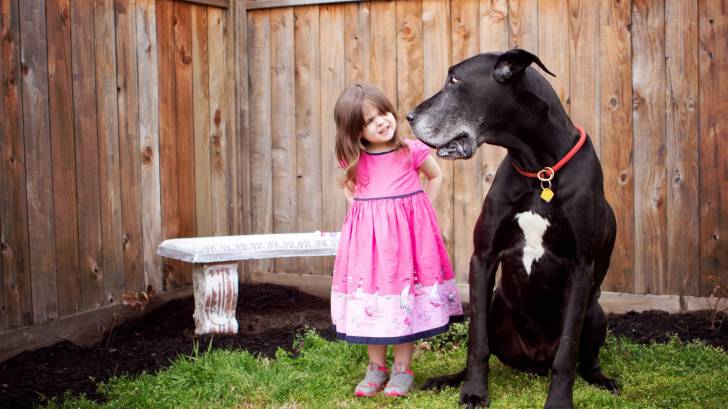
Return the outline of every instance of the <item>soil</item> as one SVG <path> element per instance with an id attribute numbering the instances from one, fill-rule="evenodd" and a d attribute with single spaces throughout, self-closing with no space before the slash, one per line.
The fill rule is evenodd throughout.
<path id="1" fill-rule="evenodd" d="M 254 354 L 273 357 L 278 346 L 291 351 L 295 335 L 306 328 L 314 328 L 326 339 L 335 339 L 331 326 L 328 301 L 286 287 L 271 285 L 240 285 L 237 312 L 240 330 L 236 335 L 195 337 L 193 317 L 194 303 L 192 298 L 171 301 L 134 322 L 127 323 L 113 330 L 110 337 L 91 347 L 80 347 L 66 342 L 16 356 L 0 365 L 0 408 L 24 409 L 52 398 L 61 398 L 66 390 L 74 395 L 85 394 L 89 399 L 100 401 L 104 398 L 96 391 L 96 383 L 123 374 L 132 375 L 164 369 L 179 355 L 192 354 L 194 340 L 203 349 L 212 341 L 213 347 L 244 349 Z M 654 311 L 608 316 L 609 329 L 615 336 L 624 336 L 641 343 L 665 342 L 671 333 L 686 341 L 698 339 L 728 351 L 728 321 L 718 328 L 711 328 L 710 311 L 676 314 Z"/>

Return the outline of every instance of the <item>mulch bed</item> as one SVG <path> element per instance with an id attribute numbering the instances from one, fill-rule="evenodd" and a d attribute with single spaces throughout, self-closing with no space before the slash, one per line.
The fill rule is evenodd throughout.
<path id="1" fill-rule="evenodd" d="M 74 394 L 85 394 L 89 399 L 100 400 L 104 399 L 96 390 L 96 384 L 116 375 L 134 375 L 144 372 L 154 372 L 169 366 L 175 356 L 192 354 L 194 341 L 204 350 L 211 341 L 213 346 L 234 349 L 244 349 L 254 354 L 272 357 L 278 347 L 291 349 L 295 335 L 306 328 L 315 328 L 325 339 L 335 339 L 331 327 L 328 301 L 302 293 L 294 289 L 272 285 L 240 285 L 237 313 L 240 329 L 236 336 L 193 336 L 194 324 L 192 317 L 194 306 L 192 298 L 171 301 L 138 320 L 116 328 L 109 338 L 92 347 L 80 347 L 66 342 L 38 350 L 24 353 L 0 364 L 0 408 L 24 409 L 51 398 L 60 397 L 69 389 Z M 657 311 L 608 316 L 610 331 L 617 336 L 624 336 L 641 343 L 665 342 L 671 333 L 683 340 L 701 339 L 708 344 L 722 347 L 728 351 L 728 321 L 718 329 L 712 329 L 709 311 L 678 314 L 669 314 Z"/>

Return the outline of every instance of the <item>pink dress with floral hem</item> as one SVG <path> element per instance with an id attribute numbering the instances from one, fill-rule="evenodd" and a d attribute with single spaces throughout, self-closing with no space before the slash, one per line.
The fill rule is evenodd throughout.
<path id="1" fill-rule="evenodd" d="M 421 184 L 418 169 L 431 152 L 421 141 L 405 140 L 409 148 L 374 154 L 362 153 L 357 168 L 357 183 L 352 204 L 343 223 L 334 269 L 331 298 L 332 319 L 338 338 L 354 343 L 371 344 L 395 344 L 408 342 L 445 332 L 451 322 L 461 320 L 463 312 L 452 269 L 437 222 L 435 212 Z"/>

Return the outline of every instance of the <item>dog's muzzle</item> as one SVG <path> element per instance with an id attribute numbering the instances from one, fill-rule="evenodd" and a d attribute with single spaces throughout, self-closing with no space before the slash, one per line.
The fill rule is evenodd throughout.
<path id="1" fill-rule="evenodd" d="M 473 156 L 474 150 L 470 142 L 468 135 L 464 133 L 462 133 L 442 147 L 437 148 L 437 156 L 446 159 L 468 159 Z"/>

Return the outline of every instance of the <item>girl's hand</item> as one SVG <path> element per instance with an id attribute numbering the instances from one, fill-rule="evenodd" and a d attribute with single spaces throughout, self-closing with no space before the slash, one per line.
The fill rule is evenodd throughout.
<path id="1" fill-rule="evenodd" d="M 436 160 L 430 155 L 428 156 L 419 168 L 419 170 L 425 175 L 428 180 L 424 189 L 430 200 L 430 201 L 434 203 L 441 187 L 443 180 L 442 170 Z"/>

